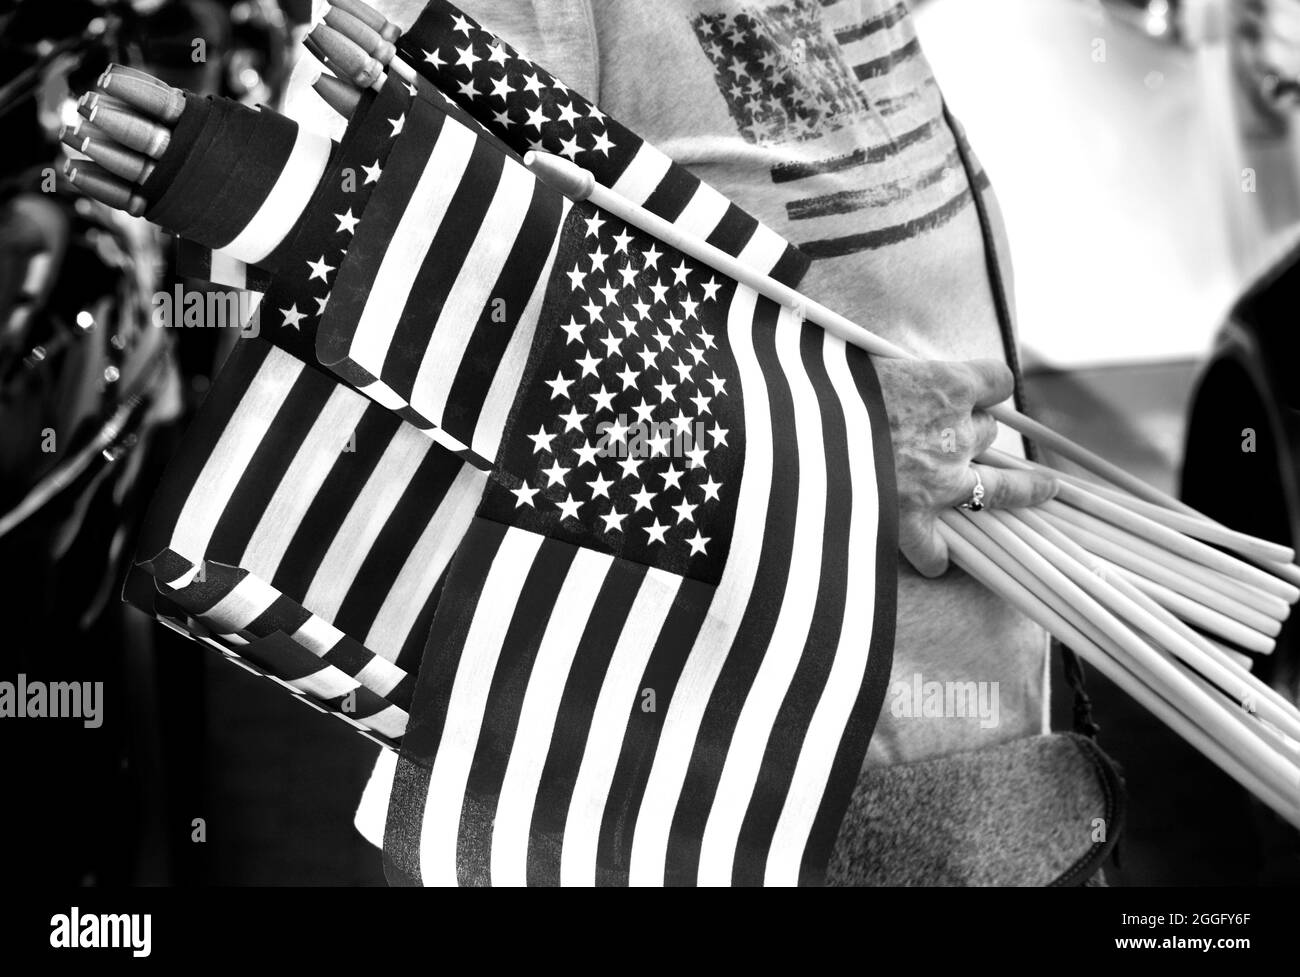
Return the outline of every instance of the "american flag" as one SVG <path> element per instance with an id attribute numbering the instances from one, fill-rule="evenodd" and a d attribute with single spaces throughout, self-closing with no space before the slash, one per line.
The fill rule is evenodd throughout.
<path id="1" fill-rule="evenodd" d="M 257 310 L 259 334 L 240 340 L 215 381 L 155 495 L 137 546 L 137 568 L 125 591 L 128 600 L 247 666 L 253 667 L 393 747 L 399 741 L 445 568 L 473 516 L 488 476 L 326 371 L 314 357 L 316 326 L 330 291 L 319 268 L 344 256 L 351 241 L 353 211 L 364 209 L 374 185 L 344 177 L 384 164 L 393 141 L 393 125 L 413 100 L 408 88 L 396 83 L 363 98 L 342 143 L 334 147 L 307 212 L 295 216 L 291 233 L 276 235 L 263 260 L 275 271 Z M 287 159 L 294 141 L 254 148 L 270 161 L 257 198 L 274 203 L 275 163 Z"/>

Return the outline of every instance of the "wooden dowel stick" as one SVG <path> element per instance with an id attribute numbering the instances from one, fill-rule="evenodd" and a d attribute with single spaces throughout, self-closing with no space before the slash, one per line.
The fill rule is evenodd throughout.
<path id="1" fill-rule="evenodd" d="M 989 526 L 991 536 L 1015 555 L 1017 547 L 1026 547 L 1043 558 L 1074 584 L 1123 622 L 1203 675 L 1232 700 L 1247 707 L 1253 706 L 1260 717 L 1274 723 L 1290 735 L 1300 737 L 1300 718 L 1263 696 L 1260 682 L 1248 673 L 1228 666 L 1214 654 L 1208 653 L 1182 636 L 1138 603 L 1130 599 L 1106 577 L 1089 571 L 1089 564 L 1077 560 L 1046 536 L 1038 533 L 1018 512 L 990 510 L 978 518 L 981 524 L 994 523 L 999 529 Z M 1016 540 L 1016 547 L 1009 545 L 1011 539 Z"/>
<path id="2" fill-rule="evenodd" d="M 1243 762 L 1207 732 L 1203 725 L 1192 720 L 1118 661 L 1099 644 L 1073 625 L 1025 584 L 1017 580 L 995 563 L 991 557 L 965 538 L 952 526 L 952 519 L 941 517 L 937 530 L 948 546 L 954 562 L 1037 623 L 1066 643 L 1099 671 L 1223 770 L 1294 825 L 1300 828 L 1300 807 L 1292 790 L 1281 790 L 1249 769 Z"/>
<path id="3" fill-rule="evenodd" d="M 1259 594 L 1255 593 L 1243 600 L 1243 595 L 1249 592 L 1207 569 L 1161 552 L 1143 541 L 1081 512 L 1052 500 L 1039 508 L 1057 526 L 1070 525 L 1075 531 L 1061 528 L 1087 549 L 1153 581 L 1175 590 L 1270 637 L 1275 637 L 1282 629 L 1277 616 L 1254 605 Z"/>
<path id="4" fill-rule="evenodd" d="M 1052 476 L 1078 490 L 1106 500 L 1185 535 L 1238 553 L 1264 566 L 1268 573 L 1274 573 L 1271 563 L 1292 564 L 1296 556 L 1292 548 L 1237 531 L 1202 516 L 1179 513 L 1132 496 L 1112 487 L 1071 474 L 1057 471 L 1039 463 L 1015 457 L 997 449 L 989 449 L 977 459 L 983 463 L 1026 470 L 1035 470 Z"/>

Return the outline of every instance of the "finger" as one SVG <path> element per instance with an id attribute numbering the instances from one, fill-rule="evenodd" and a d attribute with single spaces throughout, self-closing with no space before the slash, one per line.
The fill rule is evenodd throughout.
<path id="1" fill-rule="evenodd" d="M 1040 472 L 997 468 L 981 465 L 972 465 L 971 491 L 975 485 L 974 470 L 978 470 L 985 491 L 983 503 L 986 508 L 1008 508 L 1027 507 L 1039 505 L 1055 497 L 1059 488 L 1057 481 L 1050 476 Z"/>
<path id="2" fill-rule="evenodd" d="M 999 432 L 997 420 L 985 411 L 976 409 L 972 413 L 972 420 L 974 431 L 974 437 L 972 455 L 977 456 L 983 453 L 993 445 L 997 438 Z"/>
<path id="3" fill-rule="evenodd" d="M 949 558 L 947 545 L 935 530 L 932 519 L 923 531 L 905 533 L 900 540 L 900 551 L 918 573 L 928 578 L 935 578 L 944 574 L 948 568 Z"/>
<path id="4" fill-rule="evenodd" d="M 1014 391 L 1014 378 L 1011 370 L 1005 363 L 992 359 L 977 359 L 964 362 L 970 373 L 974 389 L 974 407 L 988 407 L 1002 402 L 1011 397 Z"/>

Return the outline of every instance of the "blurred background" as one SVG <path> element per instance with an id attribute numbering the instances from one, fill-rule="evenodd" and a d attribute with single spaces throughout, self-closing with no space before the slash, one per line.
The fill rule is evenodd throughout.
<path id="1" fill-rule="evenodd" d="M 113 698 L 94 737 L 75 724 L 0 723 L 0 759 L 10 776 L 0 823 L 13 854 L 0 859 L 0 877 L 39 877 L 58 884 L 382 884 L 379 856 L 352 828 L 353 811 L 377 749 L 254 677 L 158 627 L 117 600 L 131 533 L 172 446 L 204 394 L 234 331 L 149 329 L 149 295 L 179 275 L 172 246 L 144 223 L 62 192 L 57 129 L 108 61 L 138 66 L 185 88 L 280 105 L 311 0 L 0 0 L 0 493 L 0 551 L 5 556 L 3 677 L 104 680 Z M 1060 431 L 1228 523 L 1293 545 L 1300 536 L 1300 339 L 1300 0 L 930 0 L 913 4 L 924 50 L 995 186 L 1010 236 L 1030 410 Z M 1112 885 L 1300 883 L 1300 838 L 1099 676 L 1088 678 L 1103 744 L 1129 775 L 1128 824 Z M 1256 670 L 1294 700 L 1300 698 L 1300 636 L 1292 624 Z M 1057 695 L 1057 727 L 1070 728 L 1069 695 Z M 1239 442 L 1248 427 L 1258 438 L 1244 470 Z M 72 443 L 40 450 L 47 429 Z M 193 60 L 194 39 L 202 39 L 207 57 Z"/>

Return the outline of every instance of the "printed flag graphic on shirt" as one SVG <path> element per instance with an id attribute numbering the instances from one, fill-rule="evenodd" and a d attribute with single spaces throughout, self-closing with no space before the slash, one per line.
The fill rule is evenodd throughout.
<path id="1" fill-rule="evenodd" d="M 493 884 L 797 883 L 819 881 L 882 700 L 891 655 L 895 566 L 891 457 L 883 408 L 869 357 L 587 203 L 570 204 L 499 150 L 428 104 L 413 105 L 337 274 L 318 340 L 322 360 L 346 375 L 348 358 L 493 465 L 480 506 L 447 572 L 425 650 L 390 802 L 385 848 L 393 882 Z M 509 295 L 503 322 L 490 316 L 493 297 Z"/>

